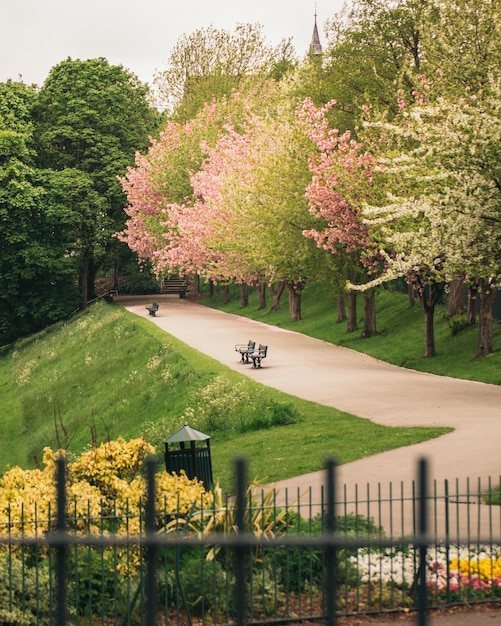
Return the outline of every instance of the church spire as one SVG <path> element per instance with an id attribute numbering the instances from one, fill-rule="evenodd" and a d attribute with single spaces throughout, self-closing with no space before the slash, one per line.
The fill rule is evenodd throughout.
<path id="1" fill-rule="evenodd" d="M 318 56 L 322 55 L 322 47 L 319 36 L 317 24 L 317 17 L 316 8 L 315 6 L 314 27 L 309 52 L 313 55 Z"/>

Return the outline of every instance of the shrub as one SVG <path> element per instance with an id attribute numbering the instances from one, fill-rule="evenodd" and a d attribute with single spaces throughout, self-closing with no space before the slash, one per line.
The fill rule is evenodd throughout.
<path id="1" fill-rule="evenodd" d="M 11 626 L 29 626 L 33 625 L 44 626 L 51 623 L 50 586 L 50 580 L 49 569 L 40 562 L 37 567 L 30 567 L 17 556 L 4 552 L 0 552 L 0 624 Z"/>
<path id="2" fill-rule="evenodd" d="M 192 421 L 199 429 L 209 433 L 220 432 L 225 434 L 240 433 L 295 423 L 301 420 L 301 415 L 292 404 L 269 401 L 264 391 L 251 392 L 244 382 L 235 383 L 225 376 L 218 376 L 202 390 L 199 395 L 196 409 L 187 409 L 191 414 Z"/>
<path id="3" fill-rule="evenodd" d="M 121 575 L 117 566 L 119 562 L 119 554 L 110 547 L 99 549 L 95 548 L 79 547 L 70 552 L 68 561 L 69 579 L 73 581 L 72 587 L 69 597 L 69 602 L 75 607 L 79 614 L 89 616 L 103 614 L 109 615 L 114 613 L 123 614 L 129 605 L 128 601 L 130 585 L 130 580 Z"/>
<path id="4" fill-rule="evenodd" d="M 487 493 L 483 495 L 482 499 L 484 503 L 493 506 L 497 506 L 501 505 L 501 487 L 494 487 Z"/>
<path id="5" fill-rule="evenodd" d="M 226 604 L 229 589 L 235 587 L 231 572 L 227 572 L 217 560 L 208 561 L 201 555 L 196 558 L 184 564 L 180 572 L 179 579 L 184 596 L 191 612 L 197 615 L 203 615 L 209 612 L 215 617 L 225 614 L 229 608 Z"/>

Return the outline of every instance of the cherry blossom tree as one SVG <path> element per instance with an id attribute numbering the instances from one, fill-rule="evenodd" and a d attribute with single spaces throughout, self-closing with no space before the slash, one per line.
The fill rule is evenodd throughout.
<path id="1" fill-rule="evenodd" d="M 217 260 L 206 270 L 218 273 L 211 278 L 233 280 L 240 283 L 263 284 L 283 283 L 288 288 L 291 320 L 301 319 L 301 293 L 304 286 L 318 271 L 318 258 L 323 255 L 301 233 L 314 220 L 308 213 L 308 205 L 304 192 L 309 179 L 308 157 L 313 145 L 296 123 L 292 109 L 278 98 L 275 111 L 271 105 L 267 115 L 250 116 L 242 133 L 234 131 L 220 138 L 200 172 L 192 178 L 198 200 L 195 206 L 209 249 L 218 253 Z"/>
<path id="2" fill-rule="evenodd" d="M 301 319 L 300 296 L 305 284 L 318 272 L 318 257 L 324 254 L 301 234 L 315 222 L 308 212 L 308 203 L 304 193 L 311 175 L 308 168 L 308 160 L 313 144 L 296 122 L 292 106 L 272 82 L 264 93 L 237 95 L 207 107 L 190 122 L 182 124 L 171 122 L 145 156 L 137 155 L 136 164 L 122 181 L 129 200 L 127 229 L 120 235 L 142 258 L 150 260 L 159 276 L 164 272 L 195 273 L 208 280 L 222 282 L 235 281 L 243 285 L 283 282 L 288 285 L 291 319 Z"/>
<path id="3" fill-rule="evenodd" d="M 136 252 L 140 260 L 150 260 L 157 277 L 167 273 L 186 273 L 201 270 L 194 258 L 194 243 L 190 244 L 190 237 L 186 232 L 195 199 L 192 177 L 202 166 L 212 148 L 234 119 L 241 120 L 245 115 L 246 102 L 236 94 L 230 98 L 223 98 L 203 107 L 196 117 L 184 123 L 169 120 L 157 140 L 153 140 L 147 154 L 136 153 L 135 167 L 130 167 L 121 182 L 128 199 L 126 228 L 117 236 Z"/>
<path id="4" fill-rule="evenodd" d="M 355 140 L 349 131 L 343 133 L 329 127 L 328 113 L 335 104 L 335 100 L 317 109 L 310 99 L 306 99 L 298 111 L 298 116 L 307 128 L 311 139 L 315 142 L 319 153 L 310 159 L 310 169 L 313 176 L 305 194 L 309 201 L 309 211 L 321 224 L 303 232 L 305 236 L 314 240 L 318 246 L 343 260 L 339 265 L 340 279 L 362 282 L 372 272 L 377 270 L 377 259 L 367 226 L 363 223 L 362 208 L 375 193 L 374 180 L 375 158 L 361 142 Z M 376 333 L 376 319 L 374 291 L 369 289 L 364 295 L 364 323 L 363 336 L 367 337 Z M 356 330 L 356 319 L 355 292 L 351 290 L 351 301 L 348 331 Z"/>

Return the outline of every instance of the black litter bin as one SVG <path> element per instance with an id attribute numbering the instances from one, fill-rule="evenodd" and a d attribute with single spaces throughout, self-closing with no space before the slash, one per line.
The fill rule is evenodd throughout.
<path id="1" fill-rule="evenodd" d="M 185 424 L 181 429 L 165 440 L 165 460 L 166 472 L 179 474 L 183 469 L 188 477 L 192 479 L 196 478 L 204 483 L 206 488 L 210 488 L 213 484 L 212 469 L 210 447 L 210 437 L 207 435 Z M 179 444 L 178 449 L 172 449 L 173 444 Z"/>

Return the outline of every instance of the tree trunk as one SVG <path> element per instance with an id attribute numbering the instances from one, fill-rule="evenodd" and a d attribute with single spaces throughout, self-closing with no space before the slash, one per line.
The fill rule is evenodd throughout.
<path id="1" fill-rule="evenodd" d="M 337 318 L 336 323 L 341 323 L 345 322 L 347 318 L 346 313 L 345 298 L 344 294 L 339 294 L 337 298 Z"/>
<path id="2" fill-rule="evenodd" d="M 372 290 L 364 295 L 363 305 L 364 307 L 364 325 L 362 335 L 363 338 L 367 338 L 373 336 L 377 333 L 376 322 L 376 313 L 375 292 Z"/>
<path id="3" fill-rule="evenodd" d="M 492 311 L 497 289 L 492 287 L 487 280 L 483 279 L 480 282 L 480 290 L 479 331 L 477 352 L 476 357 L 479 358 L 487 355 L 493 353 L 493 329 L 492 331 L 493 319 Z"/>
<path id="4" fill-rule="evenodd" d="M 248 290 L 248 286 L 246 283 L 242 283 L 240 287 L 240 308 L 244 308 L 248 306 L 249 305 Z"/>
<path id="5" fill-rule="evenodd" d="M 434 324 L 434 319 L 435 307 L 439 300 L 443 290 L 443 286 L 438 283 L 431 283 L 423 287 L 419 293 L 425 320 L 425 341 L 424 358 L 429 358 L 435 355 Z"/>
<path id="6" fill-rule="evenodd" d="M 467 316 L 467 325 L 474 325 L 476 322 L 476 313 L 477 305 L 478 289 L 476 285 L 470 285 L 468 291 Z"/>
<path id="7" fill-rule="evenodd" d="M 408 305 L 409 309 L 413 308 L 415 304 L 415 293 L 414 286 L 411 284 L 407 283 L 408 289 Z"/>
<path id="8" fill-rule="evenodd" d="M 223 304 L 229 304 L 231 300 L 231 295 L 230 286 L 225 284 L 224 286 L 223 284 Z"/>
<path id="9" fill-rule="evenodd" d="M 464 279 L 453 279 L 449 285 L 449 293 L 447 303 L 447 312 L 450 317 L 461 314 L 464 310 L 465 306 L 464 285 Z"/>
<path id="10" fill-rule="evenodd" d="M 290 317 L 291 321 L 301 321 L 301 296 L 302 286 L 300 285 L 287 283 L 289 298 L 289 307 Z"/>
<path id="11" fill-rule="evenodd" d="M 258 310 L 262 310 L 266 308 L 266 283 L 259 283 L 257 286 L 257 292 L 259 300 L 259 303 Z"/>
<path id="12" fill-rule="evenodd" d="M 434 328 L 434 318 L 435 306 L 433 305 L 425 308 L 424 314 L 425 324 L 425 346 L 424 357 L 427 358 L 431 357 L 435 355 Z"/>
<path id="13" fill-rule="evenodd" d="M 348 296 L 348 309 L 347 332 L 350 333 L 356 331 L 358 327 L 357 322 L 357 291 L 349 291 Z"/>
<path id="14" fill-rule="evenodd" d="M 273 304 L 269 312 L 278 311 L 281 307 L 280 303 L 280 299 L 285 289 L 285 281 L 280 281 L 276 289 L 273 284 L 270 287 L 271 292 L 273 297 Z"/>

